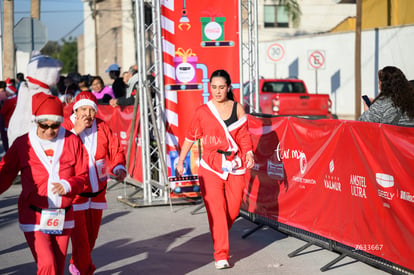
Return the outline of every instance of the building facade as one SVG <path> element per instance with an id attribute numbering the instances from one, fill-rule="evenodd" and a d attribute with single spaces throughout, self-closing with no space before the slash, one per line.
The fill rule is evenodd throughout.
<path id="1" fill-rule="evenodd" d="M 112 82 L 105 71 L 110 65 L 116 63 L 121 67 L 121 71 L 127 71 L 130 66 L 136 64 L 135 27 L 135 12 L 132 0 L 105 0 L 97 1 L 94 7 L 94 1 L 84 0 L 84 35 L 78 39 L 78 62 L 79 72 L 83 74 L 100 75 L 106 84 Z"/>
<path id="2" fill-rule="evenodd" d="M 116 63 L 120 66 L 122 71 L 126 71 L 130 66 L 136 64 L 136 35 L 135 0 L 96 0 L 96 4 L 90 0 L 84 0 L 84 35 L 78 39 L 78 55 L 79 73 L 84 74 L 101 75 L 106 83 L 110 81 L 104 70 L 111 64 Z M 258 41 L 263 43 L 283 39 L 290 39 L 305 35 L 306 36 L 332 32 L 355 31 L 356 0 L 296 0 L 301 13 L 295 19 L 285 6 L 280 5 L 280 0 L 257 0 L 257 15 Z M 362 5 L 362 29 L 366 29 L 389 26 L 396 26 L 414 23 L 414 0 L 363 0 Z M 243 4 L 247 5 L 250 0 L 245 0 Z"/>

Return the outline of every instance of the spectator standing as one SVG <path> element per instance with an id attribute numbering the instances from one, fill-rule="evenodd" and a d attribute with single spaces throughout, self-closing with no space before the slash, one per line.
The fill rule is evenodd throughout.
<path id="1" fill-rule="evenodd" d="M 7 132 L 8 128 L 10 119 L 13 113 L 17 103 L 17 92 L 16 88 L 12 85 L 11 86 L 12 81 L 9 81 L 9 79 L 6 80 L 7 86 L 5 92 L 7 97 L 3 102 L 3 103 L 0 107 L 0 129 L 2 144 L 5 152 L 9 149 L 8 142 Z"/>
<path id="2" fill-rule="evenodd" d="M 19 90 L 19 89 L 22 83 L 26 81 L 23 73 L 19 72 L 21 73 L 17 73 L 16 76 L 16 88 L 18 92 Z"/>
<path id="3" fill-rule="evenodd" d="M 56 274 L 63 275 L 68 244 L 71 231 L 74 226 L 74 219 L 72 207 L 72 201 L 75 195 L 82 192 L 88 176 L 87 157 L 79 138 L 60 126 L 63 121 L 63 106 L 59 99 L 55 96 L 39 93 L 33 96 L 33 113 L 36 126 L 27 133 L 17 138 L 9 149 L 0 163 L 0 194 L 7 190 L 12 184 L 20 170 L 22 190 L 18 202 L 19 223 L 37 265 L 37 274 Z M 54 223 L 49 223 L 49 219 L 53 219 Z"/>
<path id="4" fill-rule="evenodd" d="M 78 85 L 80 79 L 80 75 L 77 73 L 70 73 L 64 78 L 64 82 L 65 90 L 63 94 L 61 94 L 60 98 L 63 103 L 73 103 L 76 96 L 76 95 L 80 93 L 80 89 Z"/>
<path id="5" fill-rule="evenodd" d="M 89 156 L 89 182 L 88 189 L 76 197 L 74 202 L 75 220 L 76 225 L 71 237 L 72 243 L 72 255 L 71 264 L 68 270 L 73 274 L 92 274 L 95 269 L 91 257 L 91 253 L 94 247 L 98 234 L 102 218 L 103 209 L 107 208 L 106 198 L 107 176 L 107 170 L 114 174 L 117 180 L 123 181 L 126 175 L 125 161 L 125 157 L 117 136 L 113 134 L 108 125 L 102 120 L 95 117 L 97 112 L 97 102 L 95 97 L 89 92 L 81 92 L 77 97 L 73 107 L 74 113 L 64 122 L 64 127 L 79 136 Z"/>
<path id="6" fill-rule="evenodd" d="M 109 103 L 112 107 L 134 105 L 135 99 L 139 101 L 139 98 L 135 96 L 137 90 L 138 78 L 138 69 L 136 65 L 134 65 L 130 67 L 128 71 L 128 76 L 123 80 L 127 79 L 127 86 L 126 95 L 122 97 L 116 98 L 110 100 Z"/>
<path id="7" fill-rule="evenodd" d="M 126 71 L 122 73 L 122 77 L 123 81 L 127 86 L 128 83 L 128 79 L 129 81 L 130 76 L 128 71 Z"/>
<path id="8" fill-rule="evenodd" d="M 4 102 L 7 98 L 6 89 L 7 85 L 5 81 L 0 81 L 0 108 Z"/>
<path id="9" fill-rule="evenodd" d="M 103 79 L 99 76 L 96 76 L 92 78 L 91 85 L 93 95 L 96 97 L 98 103 L 101 104 L 105 104 L 109 103 L 111 99 L 115 98 L 114 93 L 111 87 L 107 86 L 104 85 Z"/>
<path id="10" fill-rule="evenodd" d="M 111 64 L 107 69 L 105 72 L 109 74 L 109 76 L 113 81 L 112 85 L 112 89 L 114 93 L 115 98 L 117 98 L 124 97 L 126 93 L 126 86 L 123 80 L 120 76 L 120 69 L 119 65 L 115 64 Z"/>
<path id="11" fill-rule="evenodd" d="M 210 86 L 212 98 L 208 103 L 197 108 L 187 131 L 181 150 L 176 168 L 178 175 L 184 175 L 184 161 L 194 142 L 203 137 L 202 157 L 198 171 L 201 192 L 206 207 L 214 249 L 215 268 L 220 269 L 229 268 L 229 241 L 228 232 L 239 213 L 244 189 L 246 184 L 245 174 L 246 170 L 252 168 L 254 164 L 254 158 L 252 150 L 252 144 L 247 127 L 247 119 L 242 106 L 233 100 L 233 94 L 231 90 L 231 82 L 229 74 L 223 70 L 218 70 L 212 73 L 210 80 Z"/>
<path id="12" fill-rule="evenodd" d="M 87 74 L 89 75 L 82 75 L 79 80 L 78 84 L 80 92 L 87 91 L 91 92 L 90 91 L 91 81 L 91 75 Z"/>
<path id="13" fill-rule="evenodd" d="M 414 88 L 399 68 L 392 66 L 387 66 L 378 71 L 379 85 L 380 92 L 376 98 L 372 102 L 371 106 L 369 107 L 364 103 L 365 112 L 359 117 L 358 121 L 363 121 L 405 126 L 414 126 Z"/>
<path id="14" fill-rule="evenodd" d="M 5 80 L 7 86 L 6 87 L 6 91 L 10 94 L 7 96 L 14 95 L 17 93 L 16 84 L 16 83 L 15 79 L 13 79 L 7 78 L 6 81 Z"/>

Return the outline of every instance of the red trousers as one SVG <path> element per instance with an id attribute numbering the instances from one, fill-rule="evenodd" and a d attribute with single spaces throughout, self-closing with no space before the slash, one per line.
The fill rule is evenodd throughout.
<path id="1" fill-rule="evenodd" d="M 32 232 L 25 232 L 24 234 L 27 242 L 31 250 L 33 256 L 37 265 L 37 274 L 52 275 L 63 275 L 64 273 L 65 262 L 69 239 L 69 234 L 63 235 L 51 235 L 38 231 Z"/>
<path id="2" fill-rule="evenodd" d="M 199 166 L 199 177 L 200 187 L 207 212 L 211 234 L 214 246 L 214 257 L 215 261 L 222 260 L 228 260 L 229 256 L 229 239 L 228 232 L 239 213 L 242 201 L 243 194 L 243 190 L 246 184 L 244 175 L 229 175 L 228 180 L 223 180 L 215 174 Z"/>
<path id="3" fill-rule="evenodd" d="M 92 274 L 96 269 L 92 262 L 91 253 L 95 245 L 96 240 L 98 236 L 99 230 L 101 223 L 103 210 L 99 209 L 87 209 L 89 210 L 74 211 L 75 223 L 75 227 L 72 232 L 71 238 L 72 246 L 72 254 L 71 263 L 75 265 L 78 270 L 79 270 L 81 275 L 87 275 Z"/>

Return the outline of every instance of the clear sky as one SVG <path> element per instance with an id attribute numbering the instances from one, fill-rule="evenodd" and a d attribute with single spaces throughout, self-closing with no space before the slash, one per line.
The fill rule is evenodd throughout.
<path id="1" fill-rule="evenodd" d="M 60 41 L 64 38 L 68 40 L 70 36 L 75 37 L 83 33 L 83 0 L 40 0 L 41 5 L 40 10 L 40 21 L 46 26 L 48 34 L 48 40 L 55 41 Z M 20 19 L 24 17 L 30 17 L 31 4 L 30 0 L 14 0 L 14 24 L 17 24 Z"/>

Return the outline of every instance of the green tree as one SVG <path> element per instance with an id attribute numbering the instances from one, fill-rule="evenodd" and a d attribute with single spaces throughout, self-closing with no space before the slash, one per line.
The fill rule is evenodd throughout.
<path id="1" fill-rule="evenodd" d="M 58 58 L 63 64 L 63 66 L 62 73 L 77 72 L 78 70 L 78 65 L 77 58 L 78 54 L 77 43 L 77 39 L 73 39 L 71 36 L 68 40 L 62 39 L 63 44 L 62 45 L 60 52 L 59 50 Z"/>
<path id="2" fill-rule="evenodd" d="M 44 55 L 50 56 L 56 59 L 58 58 L 58 55 L 61 49 L 61 45 L 56 41 L 48 41 L 46 45 L 41 49 L 41 53 Z"/>
<path id="3" fill-rule="evenodd" d="M 285 6 L 287 11 L 291 17 L 292 21 L 294 26 L 298 26 L 300 21 L 301 12 L 300 7 L 297 0 L 279 0 L 279 5 L 281 5 Z"/>
<path id="4" fill-rule="evenodd" d="M 78 66 L 77 57 L 78 53 L 77 46 L 77 39 L 70 37 L 68 40 L 62 39 L 61 43 L 54 41 L 50 41 L 41 49 L 41 53 L 52 57 L 59 60 L 64 64 L 61 73 L 66 74 L 70 72 L 78 72 Z"/>

